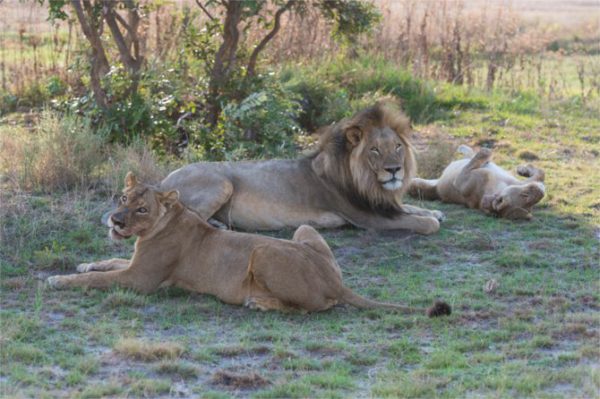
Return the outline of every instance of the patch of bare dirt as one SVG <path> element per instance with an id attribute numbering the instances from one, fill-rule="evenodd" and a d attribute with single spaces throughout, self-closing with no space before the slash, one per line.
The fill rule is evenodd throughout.
<path id="1" fill-rule="evenodd" d="M 533 152 L 528 150 L 522 150 L 518 155 L 519 158 L 523 160 L 530 161 L 532 161 L 539 160 L 539 156 Z"/>
<path id="2" fill-rule="evenodd" d="M 551 241 L 547 240 L 539 240 L 532 242 L 527 245 L 529 249 L 546 250 L 550 249 L 554 247 L 554 245 Z"/>
<path id="3" fill-rule="evenodd" d="M 219 370 L 212 376 L 212 384 L 226 387 L 234 389 L 255 389 L 270 384 L 269 381 L 258 374 L 254 372 L 247 374 L 242 374 L 234 373 L 224 370 Z"/>

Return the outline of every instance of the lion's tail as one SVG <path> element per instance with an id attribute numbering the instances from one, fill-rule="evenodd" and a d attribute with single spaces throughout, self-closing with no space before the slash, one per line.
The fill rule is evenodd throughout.
<path id="1" fill-rule="evenodd" d="M 399 311 L 400 312 L 410 314 L 421 314 L 423 313 L 430 317 L 435 317 L 452 314 L 450 305 L 442 301 L 435 301 L 433 305 L 427 309 L 419 307 L 412 307 L 396 304 L 380 302 L 366 298 L 355 293 L 350 289 L 346 287 L 343 287 L 342 297 L 340 302 L 349 304 L 362 309 L 382 308 Z"/>

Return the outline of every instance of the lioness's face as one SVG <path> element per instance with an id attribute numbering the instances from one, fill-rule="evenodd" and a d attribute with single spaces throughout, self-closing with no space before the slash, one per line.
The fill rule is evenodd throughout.
<path id="1" fill-rule="evenodd" d="M 395 191 L 399 189 L 403 186 L 404 182 L 405 145 L 395 132 L 388 127 L 375 129 L 366 141 L 365 146 L 362 150 L 366 152 L 366 156 L 367 162 L 372 171 L 376 176 L 377 180 L 385 190 Z"/>
<path id="2" fill-rule="evenodd" d="M 532 218 L 530 211 L 532 207 L 540 201 L 544 195 L 544 186 L 540 183 L 531 183 L 524 185 L 520 185 L 508 186 L 498 195 L 494 199 L 492 203 L 492 209 L 502 217 L 510 219 L 523 219 L 528 220 Z"/>
<path id="3" fill-rule="evenodd" d="M 142 236 L 151 230 L 165 213 L 165 202 L 178 193 L 174 192 L 164 194 L 156 191 L 149 186 L 142 184 L 138 184 L 134 175 L 129 171 L 125 180 L 125 188 L 118 201 L 118 207 L 110 216 L 108 220 L 108 225 L 110 228 L 110 237 L 113 239 L 121 239 L 128 238 L 134 235 Z"/>

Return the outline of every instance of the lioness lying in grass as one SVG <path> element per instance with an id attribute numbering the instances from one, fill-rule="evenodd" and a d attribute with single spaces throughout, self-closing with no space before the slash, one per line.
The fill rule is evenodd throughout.
<path id="1" fill-rule="evenodd" d="M 125 179 L 126 187 L 121 198 L 119 207 L 110 217 L 110 236 L 117 239 L 138 235 L 132 260 L 116 259 L 80 265 L 76 268 L 81 274 L 48 277 L 49 285 L 56 288 L 71 287 L 107 288 L 113 285 L 118 285 L 146 293 L 154 291 L 160 286 L 173 285 L 196 292 L 215 295 L 225 302 L 262 310 L 281 310 L 322 311 L 342 302 L 361 308 L 389 308 L 409 313 L 422 312 L 426 309 L 377 302 L 361 297 L 343 285 L 341 271 L 324 239 L 311 227 L 305 225 L 298 228 L 291 241 L 221 230 L 213 227 L 179 202 L 177 191 L 159 192 L 147 185 L 140 184 L 130 172 Z M 429 316 L 451 314 L 450 306 L 443 302 L 437 302 L 426 311 Z"/>
<path id="2" fill-rule="evenodd" d="M 517 179 L 491 161 L 492 151 L 483 147 L 477 154 L 469 146 L 461 145 L 458 151 L 465 155 L 465 159 L 454 161 L 447 166 L 439 179 L 431 180 L 416 178 L 412 180 L 409 189 L 409 196 L 430 200 L 440 199 L 444 202 L 463 204 L 471 208 L 479 209 L 489 214 L 510 219 L 524 219 L 528 220 L 532 218 L 531 210 L 533 206 L 541 200 L 545 193 L 544 181 L 545 175 L 543 171 L 530 165 L 518 167 L 517 174 L 528 178 L 522 181 Z"/>

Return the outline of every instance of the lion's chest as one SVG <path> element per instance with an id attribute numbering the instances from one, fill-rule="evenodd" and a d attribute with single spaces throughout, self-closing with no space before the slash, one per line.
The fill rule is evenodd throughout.
<path id="1" fill-rule="evenodd" d="M 268 198 L 260 193 L 237 193 L 232 200 L 229 205 L 223 208 L 215 215 L 218 220 L 228 225 L 246 230 L 265 230 L 297 227 L 303 224 L 307 224 L 319 228 L 332 228 L 341 226 L 347 223 L 343 218 L 332 212 L 313 209 L 308 204 L 304 204 L 293 201 L 289 202 L 276 198 Z"/>

